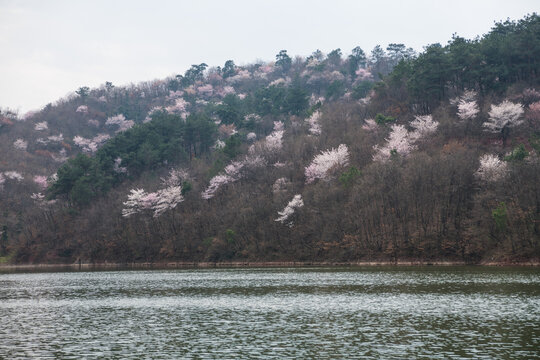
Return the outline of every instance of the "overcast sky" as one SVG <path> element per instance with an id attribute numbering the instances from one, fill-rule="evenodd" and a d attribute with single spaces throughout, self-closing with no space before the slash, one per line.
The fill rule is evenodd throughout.
<path id="1" fill-rule="evenodd" d="M 210 66 L 219 66 L 229 59 L 240 65 L 260 60 L 271 61 L 282 48 L 288 50 L 289 55 L 307 56 L 317 49 L 327 52 L 340 47 L 346 56 L 353 47 L 361 46 L 368 54 L 376 44 L 402 43 L 421 51 L 423 46 L 438 42 L 444 45 L 454 33 L 469 39 L 487 33 L 495 21 L 510 19 L 515 20 L 540 9 L 538 0 L 461 0 L 445 1 L 423 0 L 375 0 L 369 1 L 321 0 L 297 1 L 291 0 L 153 1 L 123 0 L 38 0 L 32 1 L 0 0 L 0 107 L 24 111 L 37 109 L 64 96 L 82 86 L 96 87 L 107 81 L 120 85 L 181 74 L 192 64 L 206 63 Z"/>

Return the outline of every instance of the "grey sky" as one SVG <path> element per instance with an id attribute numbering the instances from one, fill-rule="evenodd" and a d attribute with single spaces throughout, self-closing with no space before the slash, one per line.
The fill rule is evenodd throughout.
<path id="1" fill-rule="evenodd" d="M 111 81 L 117 85 L 150 80 L 184 72 L 190 65 L 204 62 L 211 66 L 223 65 L 226 60 L 232 59 L 238 64 L 250 63 L 258 59 L 269 61 L 282 49 L 287 49 L 289 54 L 306 56 L 317 49 L 327 52 L 340 47 L 345 55 L 356 46 L 361 46 L 368 54 L 376 44 L 403 43 L 420 51 L 425 45 L 437 42 L 445 44 L 454 32 L 469 39 L 488 32 L 494 22 L 508 18 L 515 20 L 540 9 L 538 0 L 488 0 L 418 1 L 377 0 L 367 1 L 323 0 L 298 1 L 286 0 L 167 1 L 103 0 L 42 0 L 30 1 L 0 0 L 0 107 L 9 107 L 23 112 L 41 107 L 85 85 L 92 87 Z"/>

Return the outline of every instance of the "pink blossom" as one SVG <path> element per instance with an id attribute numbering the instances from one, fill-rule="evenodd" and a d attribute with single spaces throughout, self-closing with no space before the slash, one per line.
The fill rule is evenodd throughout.
<path id="1" fill-rule="evenodd" d="M 169 106 L 164 109 L 169 113 L 182 114 L 186 113 L 186 109 L 188 104 L 189 103 L 182 98 L 180 98 L 175 101 L 174 105 Z"/>
<path id="2" fill-rule="evenodd" d="M 4 184 L 6 180 L 3 174 L 3 173 L 0 172 L 0 191 L 4 190 L 3 189 Z"/>
<path id="3" fill-rule="evenodd" d="M 253 132 L 251 132 L 246 135 L 246 140 L 252 142 L 250 141 L 255 141 L 257 137 L 257 135 Z"/>
<path id="4" fill-rule="evenodd" d="M 249 70 L 243 70 L 239 70 L 236 75 L 233 76 L 226 79 L 227 82 L 233 84 L 250 79 L 251 77 Z"/>
<path id="5" fill-rule="evenodd" d="M 228 125 L 222 124 L 218 129 L 219 133 L 222 138 L 227 138 L 238 133 L 234 124 L 230 124 Z"/>
<path id="6" fill-rule="evenodd" d="M 40 189 L 41 190 L 42 190 L 46 189 L 48 185 L 47 181 L 47 177 L 45 176 L 36 175 L 35 177 L 34 175 L 33 181 L 37 184 Z"/>
<path id="7" fill-rule="evenodd" d="M 374 131 L 378 129 L 378 125 L 375 120 L 371 119 L 367 119 L 366 118 L 365 123 L 361 128 L 367 131 Z"/>
<path id="8" fill-rule="evenodd" d="M 313 182 L 317 179 L 321 179 L 328 182 L 332 177 L 332 174 L 338 169 L 347 166 L 349 162 L 349 152 L 347 146 L 344 144 L 340 144 L 337 149 L 332 148 L 332 149 L 322 152 L 314 158 L 311 164 L 305 168 L 306 183 L 309 184 Z"/>
<path id="9" fill-rule="evenodd" d="M 357 79 L 361 81 L 365 81 L 372 80 L 373 78 L 373 76 L 371 72 L 367 69 L 364 68 L 360 68 L 355 72 L 357 76 Z"/>
<path id="10" fill-rule="evenodd" d="M 240 93 L 242 94 L 238 94 L 238 97 L 242 100 L 244 100 L 245 99 L 247 95 L 244 93 Z"/>
<path id="11" fill-rule="evenodd" d="M 274 121 L 273 130 L 276 131 L 283 131 L 284 129 L 284 123 L 280 121 Z"/>
<path id="12" fill-rule="evenodd" d="M 526 115 L 526 116 L 529 120 L 536 121 L 540 121 L 540 101 L 530 104 Z"/>
<path id="13" fill-rule="evenodd" d="M 293 215 L 296 210 L 304 206 L 304 203 L 301 195 L 297 193 L 293 198 L 287 205 L 283 210 L 278 212 L 278 215 L 281 215 L 275 221 L 283 223 L 289 219 L 289 217 Z M 287 225 L 287 226 L 292 227 L 293 223 L 291 220 Z"/>
<path id="14" fill-rule="evenodd" d="M 214 91 L 213 87 L 211 84 L 208 84 L 200 86 L 197 88 L 197 92 L 202 96 L 209 97 L 213 95 Z"/>
<path id="15" fill-rule="evenodd" d="M 222 186 L 234 181 L 230 176 L 226 175 L 218 174 L 211 179 L 208 187 L 202 194 L 202 198 L 205 199 L 209 199 L 214 197 L 218 189 Z"/>

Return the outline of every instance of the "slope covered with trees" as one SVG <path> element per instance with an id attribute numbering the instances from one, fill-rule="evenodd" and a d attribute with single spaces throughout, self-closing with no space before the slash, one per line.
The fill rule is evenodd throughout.
<path id="1" fill-rule="evenodd" d="M 104 262 L 267 260 L 346 261 L 415 259 L 477 262 L 538 260 L 540 256 L 540 91 L 540 18 L 535 14 L 518 21 L 498 22 L 489 33 L 472 41 L 455 36 L 445 45 L 433 44 L 418 55 L 401 43 L 375 48 L 368 57 L 359 46 L 345 57 L 339 48 L 326 55 L 318 50 L 306 58 L 291 58 L 285 50 L 278 52 L 275 61 L 239 66 L 229 59 L 222 68 L 195 64 L 182 75 L 121 88 L 108 83 L 97 89 L 81 87 L 73 95 L 23 117 L 4 108 L 0 114 L 0 188 L 1 216 L 0 260 L 15 262 Z"/>

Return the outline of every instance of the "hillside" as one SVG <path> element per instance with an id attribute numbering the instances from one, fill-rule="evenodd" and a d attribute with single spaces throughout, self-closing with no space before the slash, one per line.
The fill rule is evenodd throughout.
<path id="1" fill-rule="evenodd" d="M 283 49 L 274 61 L 238 66 L 230 59 L 220 68 L 201 63 L 179 75 L 120 88 L 109 82 L 96 89 L 81 87 L 74 94 L 21 117 L 8 109 L 0 109 L 0 262 L 28 263 L 121 262 L 262 260 L 267 261 L 395 261 L 403 259 L 515 262 L 540 259 L 540 17 L 534 14 L 518 21 L 499 22 L 484 36 L 471 41 L 455 35 L 446 45 L 432 44 L 418 55 L 401 43 L 376 48 L 368 55 L 358 46 L 345 56 L 339 48 L 326 55 L 318 50 L 306 58 L 289 56 Z"/>

